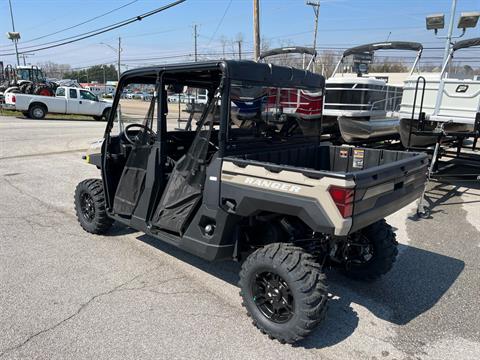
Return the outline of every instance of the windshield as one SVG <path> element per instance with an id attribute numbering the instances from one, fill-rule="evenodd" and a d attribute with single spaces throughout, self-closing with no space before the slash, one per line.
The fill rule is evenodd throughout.
<path id="1" fill-rule="evenodd" d="M 95 95 L 89 91 L 84 90 L 80 90 L 80 98 L 86 100 L 96 101 L 97 99 L 96 95 Z"/>
<path id="2" fill-rule="evenodd" d="M 283 139 L 293 136 L 319 136 L 321 132 L 321 121 L 323 101 L 323 88 L 318 88 L 302 89 L 304 88 L 277 87 L 233 81 L 231 85 L 230 94 L 231 107 L 230 108 L 229 141 L 266 138 L 275 139 Z"/>
<path id="3" fill-rule="evenodd" d="M 19 80 L 40 81 L 45 81 L 45 78 L 42 71 L 38 69 L 17 69 L 17 76 Z"/>

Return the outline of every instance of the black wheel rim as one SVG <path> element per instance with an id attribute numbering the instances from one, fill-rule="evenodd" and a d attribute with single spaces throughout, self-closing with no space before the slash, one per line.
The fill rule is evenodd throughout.
<path id="1" fill-rule="evenodd" d="M 95 216 L 95 207 L 94 202 L 92 196 L 88 193 L 83 193 L 80 198 L 80 204 L 82 215 L 87 222 L 92 222 Z"/>
<path id="2" fill-rule="evenodd" d="M 268 271 L 267 271 L 258 273 L 254 277 L 252 284 L 252 288 L 253 300 L 260 311 L 266 318 L 276 323 L 284 323 L 290 320 L 294 313 L 294 300 L 292 292 L 286 281 L 279 275 Z"/>

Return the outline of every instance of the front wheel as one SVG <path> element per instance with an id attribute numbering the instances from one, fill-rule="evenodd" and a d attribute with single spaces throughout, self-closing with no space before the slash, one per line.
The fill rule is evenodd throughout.
<path id="1" fill-rule="evenodd" d="M 113 223 L 113 219 L 107 216 L 104 193 L 102 180 L 98 179 L 89 179 L 81 182 L 76 187 L 74 199 L 76 214 L 78 221 L 83 229 L 89 233 L 98 234 L 103 234 L 109 230 Z"/>
<path id="2" fill-rule="evenodd" d="M 248 314 L 253 320 L 253 324 L 272 339 L 276 339 L 283 343 L 293 343 L 306 337 L 323 319 L 327 308 L 327 299 L 328 295 L 324 275 L 319 264 L 315 262 L 314 257 L 301 248 L 287 243 L 273 243 L 260 248 L 250 255 L 242 265 L 239 284 L 243 301 L 242 305 L 246 308 Z"/>
<path id="3" fill-rule="evenodd" d="M 358 280 L 371 281 L 379 278 L 391 270 L 398 254 L 396 236 L 391 226 L 383 219 L 368 226 L 352 236 L 349 242 L 346 252 L 346 256 L 348 260 L 344 265 L 344 272 L 346 276 Z"/>

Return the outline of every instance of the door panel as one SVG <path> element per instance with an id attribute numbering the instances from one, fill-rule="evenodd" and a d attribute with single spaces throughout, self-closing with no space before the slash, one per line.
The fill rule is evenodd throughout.
<path id="1" fill-rule="evenodd" d="M 94 94 L 88 91 L 84 90 L 79 90 L 79 99 L 78 114 L 93 115 L 100 115 L 99 111 L 99 107 L 100 105 L 98 101 L 96 101 L 96 98 Z"/>
<path id="2" fill-rule="evenodd" d="M 77 114 L 79 110 L 79 106 L 78 91 L 77 89 L 68 89 L 69 92 L 67 100 L 67 113 L 76 114 Z"/>

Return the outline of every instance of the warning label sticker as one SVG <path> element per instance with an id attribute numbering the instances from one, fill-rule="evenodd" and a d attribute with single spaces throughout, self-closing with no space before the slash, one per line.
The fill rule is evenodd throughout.
<path id="1" fill-rule="evenodd" d="M 363 168 L 364 164 L 364 160 L 365 150 L 363 149 L 354 149 L 353 160 L 353 164 L 351 165 L 355 168 Z"/>

